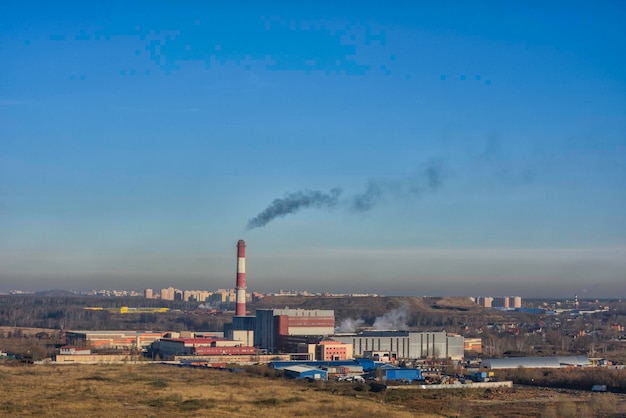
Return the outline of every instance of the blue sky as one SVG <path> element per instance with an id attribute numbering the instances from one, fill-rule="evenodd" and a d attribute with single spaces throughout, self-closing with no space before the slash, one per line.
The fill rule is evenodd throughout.
<path id="1" fill-rule="evenodd" d="M 626 297 L 626 33 L 623 2 L 493 2 L 398 2 L 392 7 L 379 2 L 298 5 L 213 2 L 142 2 L 93 5 L 72 2 L 4 5 L 0 26 L 0 290 L 174 287 L 185 289 L 234 287 L 236 241 L 244 238 L 248 245 L 248 287 L 260 291 L 284 289 L 412 295 L 488 295 Z M 286 200 L 300 196 L 300 211 L 270 218 L 264 226 L 248 229 L 249 221 L 270 207 L 285 211 Z"/>

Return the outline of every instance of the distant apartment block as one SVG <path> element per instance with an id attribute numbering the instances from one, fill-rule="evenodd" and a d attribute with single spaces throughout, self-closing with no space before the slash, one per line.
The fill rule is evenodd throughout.
<path id="1" fill-rule="evenodd" d="M 485 296 L 474 298 L 474 301 L 481 306 L 487 308 L 513 308 L 513 309 L 522 307 L 522 298 L 519 296 L 501 296 L 497 297 Z"/>
<path id="2" fill-rule="evenodd" d="M 165 288 L 161 289 L 160 295 L 162 300 L 168 300 L 172 301 L 175 300 L 176 295 L 176 291 L 177 290 L 172 287 L 168 287 L 170 288 Z"/>

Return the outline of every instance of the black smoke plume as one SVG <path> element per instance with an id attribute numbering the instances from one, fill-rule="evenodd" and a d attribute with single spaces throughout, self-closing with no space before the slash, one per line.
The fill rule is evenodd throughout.
<path id="1" fill-rule="evenodd" d="M 308 190 L 286 194 L 284 198 L 275 199 L 268 207 L 255 217 L 249 220 L 247 226 L 248 230 L 264 226 L 276 218 L 295 213 L 304 208 L 315 208 L 319 209 L 335 207 L 339 204 L 350 211 L 357 212 L 365 212 L 370 210 L 380 203 L 384 198 L 397 198 L 413 197 L 436 192 L 442 185 L 445 179 L 445 174 L 441 161 L 431 161 L 423 169 L 412 176 L 398 179 L 371 179 L 367 184 L 364 191 L 343 200 L 339 200 L 342 190 L 338 188 L 332 189 L 328 194 L 318 191 Z"/>
<path id="2" fill-rule="evenodd" d="M 412 176 L 396 179 L 373 179 L 369 181 L 364 191 L 352 197 L 349 203 L 350 209 L 356 212 L 364 212 L 368 211 L 378 204 L 386 196 L 400 198 L 411 196 L 422 196 L 423 194 L 436 192 L 442 186 L 445 176 L 442 163 L 438 159 L 428 163 L 424 169 Z"/>
<path id="3" fill-rule="evenodd" d="M 269 206 L 255 217 L 249 220 L 247 228 L 251 229 L 264 226 L 276 218 L 295 213 L 304 208 L 330 208 L 337 205 L 339 197 L 342 192 L 341 189 L 333 188 L 328 194 L 318 191 L 308 190 L 286 194 L 284 198 L 275 199 Z"/>

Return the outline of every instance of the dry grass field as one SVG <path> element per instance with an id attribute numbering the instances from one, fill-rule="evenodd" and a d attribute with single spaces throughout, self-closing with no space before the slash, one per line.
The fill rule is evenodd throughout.
<path id="1" fill-rule="evenodd" d="M 0 416 L 144 417 L 210 417 L 214 416 L 243 417 L 313 417 L 330 416 L 353 417 L 371 416 L 404 417 L 412 415 L 398 407 L 390 406 L 371 400 L 337 395 L 316 389 L 315 383 L 296 382 L 284 379 L 272 379 L 240 373 L 202 369 L 182 368 L 160 365 L 115 365 L 111 366 L 83 365 L 53 366 L 0 367 L 1 383 Z"/>
<path id="2" fill-rule="evenodd" d="M 454 391 L 384 391 L 375 393 L 362 384 L 308 382 L 258 376 L 253 374 L 203 369 L 182 368 L 155 364 L 143 365 L 34 365 L 12 367 L 0 366 L 0 416 L 157 417 L 364 417 L 369 416 L 402 417 L 414 416 L 429 417 L 525 417 L 532 416 L 555 417 L 626 417 L 626 396 L 622 395 L 530 388 Z"/>

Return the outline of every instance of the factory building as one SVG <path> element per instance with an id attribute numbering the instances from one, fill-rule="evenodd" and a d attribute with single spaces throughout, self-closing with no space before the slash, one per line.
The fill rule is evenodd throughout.
<path id="1" fill-rule="evenodd" d="M 224 324 L 224 334 L 225 338 L 240 341 L 243 345 L 252 346 L 254 345 L 254 332 L 256 321 L 256 317 L 252 316 L 234 316 L 232 323 Z"/>
<path id="2" fill-rule="evenodd" d="M 308 337 L 321 336 L 327 336 L 334 333 L 335 319 L 333 310 L 286 309 L 260 309 L 256 310 L 255 346 L 268 352 L 289 351 L 296 351 L 299 343 L 311 343 Z"/>
<path id="3" fill-rule="evenodd" d="M 464 351 L 471 351 L 477 353 L 482 353 L 482 339 L 480 338 L 464 338 Z"/>
<path id="4" fill-rule="evenodd" d="M 60 355 L 90 355 L 92 351 L 88 348 L 82 347 L 76 347 L 68 345 L 67 345 L 60 348 Z"/>
<path id="5" fill-rule="evenodd" d="M 134 363 L 140 362 L 145 358 L 141 355 L 135 354 L 130 355 L 125 353 L 123 354 L 60 354 L 56 356 L 54 360 L 56 363 L 79 364 L 79 363 L 86 364 L 109 364 Z"/>
<path id="6" fill-rule="evenodd" d="M 151 344 L 165 335 L 165 332 L 131 331 L 66 331 L 66 337 L 68 344 L 83 347 L 90 347 L 96 349 L 121 349 L 125 350 L 132 349 L 145 349 Z"/>
<path id="7" fill-rule="evenodd" d="M 334 341 L 339 341 L 353 346 L 353 356 L 358 357 L 364 356 L 367 352 L 378 351 L 393 352 L 398 359 L 437 358 L 448 358 L 459 361 L 464 355 L 464 337 L 457 335 L 449 335 L 444 332 L 421 332 L 399 331 L 364 331 L 356 334 L 336 334 L 331 337 Z"/>
<path id="8" fill-rule="evenodd" d="M 336 341 L 327 341 L 320 341 L 320 343 L 316 345 L 315 349 L 316 355 L 316 360 L 326 361 L 347 360 L 352 359 L 352 345 L 343 343 Z"/>
<path id="9" fill-rule="evenodd" d="M 465 355 L 465 350 L 464 337 L 457 334 L 448 333 L 446 337 L 446 354 L 445 358 L 453 360 L 462 360 Z"/>
<path id="10" fill-rule="evenodd" d="M 269 363 L 273 361 L 289 361 L 291 357 L 287 354 L 277 355 L 278 354 L 266 355 L 255 353 L 256 354 L 242 355 L 236 355 L 232 354 L 224 355 L 206 355 L 184 356 L 174 356 L 173 360 L 188 364 L 192 364 L 201 365 L 201 364 L 212 365 L 218 367 L 226 367 L 227 364 L 231 364 L 250 365 L 262 363 Z"/>
<path id="11" fill-rule="evenodd" d="M 254 346 L 271 353 L 280 352 L 296 352 L 299 343 L 317 343 L 310 337 L 326 336 L 334 333 L 334 311 L 330 310 L 280 309 L 261 309 L 256 311 L 256 316 L 246 316 L 246 245 L 244 240 L 239 240 L 237 244 L 236 285 L 236 308 L 232 323 L 224 325 L 224 334 L 226 338 L 237 341 L 243 345 Z"/>
<path id="12" fill-rule="evenodd" d="M 243 346 L 239 341 L 227 340 L 215 338 L 164 338 L 153 344 L 153 348 L 162 358 L 166 358 L 176 356 L 231 355 L 251 355 L 255 353 L 255 349 L 252 347 Z"/>
<path id="13" fill-rule="evenodd" d="M 307 360 L 331 361 L 348 360 L 353 358 L 352 354 L 353 350 L 351 345 L 337 341 L 329 340 L 323 340 L 313 344 L 299 343 L 297 349 L 297 354 L 307 354 Z"/>

